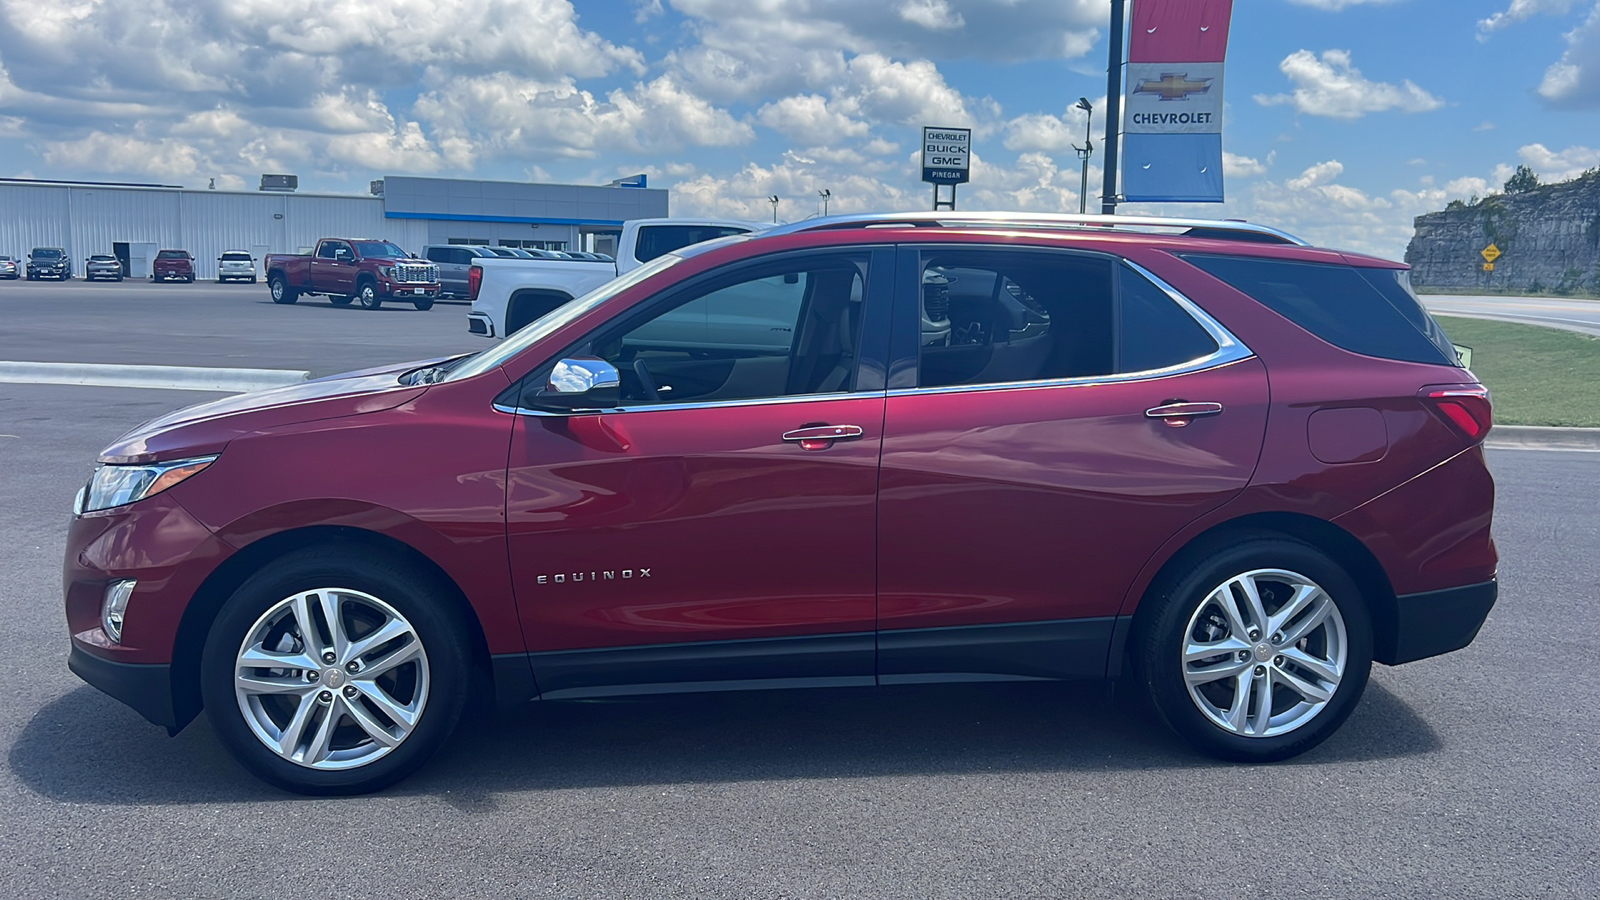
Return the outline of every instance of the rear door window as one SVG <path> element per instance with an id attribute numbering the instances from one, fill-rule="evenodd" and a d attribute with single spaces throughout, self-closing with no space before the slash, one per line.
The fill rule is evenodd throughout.
<path id="1" fill-rule="evenodd" d="M 1209 357 L 1220 349 L 1216 340 L 1172 297 L 1137 272 L 1109 256 L 1038 249 L 940 247 L 920 251 L 919 387 L 999 384 L 1157 372 Z"/>
<path id="2" fill-rule="evenodd" d="M 1430 364 L 1458 365 L 1456 354 L 1441 329 L 1392 270 L 1363 269 L 1347 265 L 1303 262 L 1264 258 L 1186 254 L 1183 259 L 1246 294 L 1325 341 L 1346 350 L 1373 357 Z"/>

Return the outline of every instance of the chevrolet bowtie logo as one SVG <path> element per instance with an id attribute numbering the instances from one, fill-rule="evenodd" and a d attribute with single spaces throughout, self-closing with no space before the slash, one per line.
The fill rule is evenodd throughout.
<path id="1" fill-rule="evenodd" d="M 1163 73 L 1160 80 L 1146 80 L 1141 82 L 1133 93 L 1156 93 L 1162 101 L 1184 100 L 1193 94 L 1206 92 L 1212 79 L 1193 81 L 1189 80 L 1186 73 Z"/>

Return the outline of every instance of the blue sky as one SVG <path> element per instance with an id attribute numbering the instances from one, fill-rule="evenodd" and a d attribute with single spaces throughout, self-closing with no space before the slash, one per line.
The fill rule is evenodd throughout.
<path id="1" fill-rule="evenodd" d="M 924 208 L 929 200 L 915 161 L 920 124 L 974 127 L 974 181 L 960 190 L 962 208 L 1077 210 L 1082 119 L 1071 106 L 1081 94 L 1095 102 L 1096 148 L 1101 145 L 1108 0 L 406 0 L 343 0 L 332 9 L 311 0 L 65 0 L 43 15 L 35 3 L 0 0 L 0 175 L 47 178 L 133 180 L 250 190 L 261 172 L 297 173 L 303 190 L 358 191 L 387 173 L 598 183 L 642 170 L 673 193 L 673 212 L 770 219 L 773 194 L 788 221 L 817 213 L 816 190 L 830 189 L 832 212 Z M 1411 218 L 1455 199 L 1497 190 L 1515 165 L 1526 164 L 1550 181 L 1600 164 L 1600 0 L 1237 0 L 1229 49 L 1225 127 L 1227 204 L 1123 207 L 1125 211 L 1242 216 L 1293 230 L 1321 243 L 1398 257 L 1411 233 Z M 1098 200 L 1100 171 L 1092 168 L 1090 206 Z"/>

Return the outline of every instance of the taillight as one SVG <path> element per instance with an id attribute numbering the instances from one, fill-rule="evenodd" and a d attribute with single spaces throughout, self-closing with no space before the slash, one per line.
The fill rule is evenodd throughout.
<path id="1" fill-rule="evenodd" d="M 1436 385 L 1424 387 L 1419 393 L 1437 414 L 1471 441 L 1480 441 L 1486 436 L 1492 425 L 1492 405 L 1488 389 L 1481 384 L 1464 384 L 1460 385 Z"/>
<path id="2" fill-rule="evenodd" d="M 469 267 L 468 280 L 468 299 L 472 301 L 476 301 L 478 297 L 483 275 L 483 271 L 481 267 L 475 266 Z"/>

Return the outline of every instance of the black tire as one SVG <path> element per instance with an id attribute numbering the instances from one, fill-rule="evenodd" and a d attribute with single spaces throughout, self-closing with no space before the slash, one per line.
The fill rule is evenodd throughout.
<path id="1" fill-rule="evenodd" d="M 269 278 L 269 290 L 274 303 L 281 304 L 293 304 L 299 299 L 299 291 L 288 286 L 286 281 L 282 275 L 274 275 Z"/>
<path id="2" fill-rule="evenodd" d="M 471 651 L 466 629 L 446 597 L 450 589 L 433 575 L 402 560 L 361 547 L 333 544 L 294 552 L 253 575 L 225 602 L 208 634 L 201 661 L 201 689 L 208 716 L 220 741 L 243 766 L 265 781 L 291 792 L 316 795 L 356 794 L 379 790 L 400 780 L 424 764 L 453 732 L 464 708 L 471 679 Z M 319 769 L 284 758 L 252 730 L 235 691 L 236 662 L 244 641 L 269 610 L 298 593 L 331 588 L 357 591 L 380 600 L 406 619 L 425 656 L 427 675 L 425 699 L 412 727 L 394 747 L 369 762 L 342 769 Z M 346 718 L 341 733 L 348 742 L 358 744 L 365 736 Z M 329 674 L 322 674 L 322 682 L 336 687 Z M 300 703 L 316 702 L 309 693 Z"/>
<path id="3" fill-rule="evenodd" d="M 123 276 L 119 275 L 117 276 L 116 276 L 114 280 L 119 283 L 123 281 Z"/>
<path id="4" fill-rule="evenodd" d="M 377 288 L 376 283 L 370 280 L 363 280 L 358 284 L 356 297 L 362 307 L 369 310 L 376 310 L 381 307 L 383 299 Z"/>
<path id="5" fill-rule="evenodd" d="M 432 308 L 435 302 L 434 298 L 420 297 L 413 300 L 414 307 L 420 311 L 426 311 Z"/>
<path id="6" fill-rule="evenodd" d="M 252 275 L 249 279 L 249 283 L 253 284 L 257 284 L 257 277 Z"/>
<path id="7" fill-rule="evenodd" d="M 1268 533 L 1250 533 L 1193 555 L 1144 598 L 1131 645 L 1135 675 L 1165 722 L 1194 747 L 1218 758 L 1247 763 L 1263 763 L 1294 757 L 1320 744 L 1339 728 L 1358 703 L 1368 681 L 1372 659 L 1372 627 L 1365 599 L 1353 579 L 1332 559 L 1307 543 Z M 1278 570 L 1299 576 L 1322 590 L 1336 612 L 1304 640 L 1281 646 L 1273 643 L 1276 634 L 1253 634 L 1254 623 L 1241 614 L 1247 633 L 1238 637 L 1246 646 L 1186 664 L 1183 653 L 1190 641 L 1232 641 L 1234 628 L 1210 598 L 1236 577 L 1264 570 Z M 1246 683 L 1245 731 L 1254 725 L 1270 731 L 1272 719 L 1289 716 L 1305 703 L 1304 720 L 1279 734 L 1241 734 L 1209 716 L 1228 714 L 1214 703 L 1211 714 L 1201 710 L 1202 699 L 1192 696 L 1185 672 L 1188 665 L 1239 670 L 1195 688 L 1207 703 L 1216 696 L 1230 697 L 1229 711 L 1239 709 L 1240 681 Z M 1297 652 L 1308 658 L 1331 653 L 1342 642 L 1344 667 L 1330 695 L 1320 706 L 1282 680 L 1290 675 L 1318 688 L 1327 686 L 1283 653 Z M 1291 581 L 1263 573 L 1257 583 L 1267 618 L 1282 610 Z M 1275 699 L 1264 723 L 1254 714 L 1264 685 Z M 1309 620 L 1297 616 L 1282 626 L 1284 638 L 1291 638 L 1295 623 Z M 1336 641 L 1334 626 L 1342 621 L 1343 635 Z M 1229 589 L 1229 595 L 1244 598 L 1244 591 Z"/>
<path id="8" fill-rule="evenodd" d="M 355 298 L 348 295 L 329 295 L 329 299 L 332 304 L 336 306 L 348 306 Z"/>

